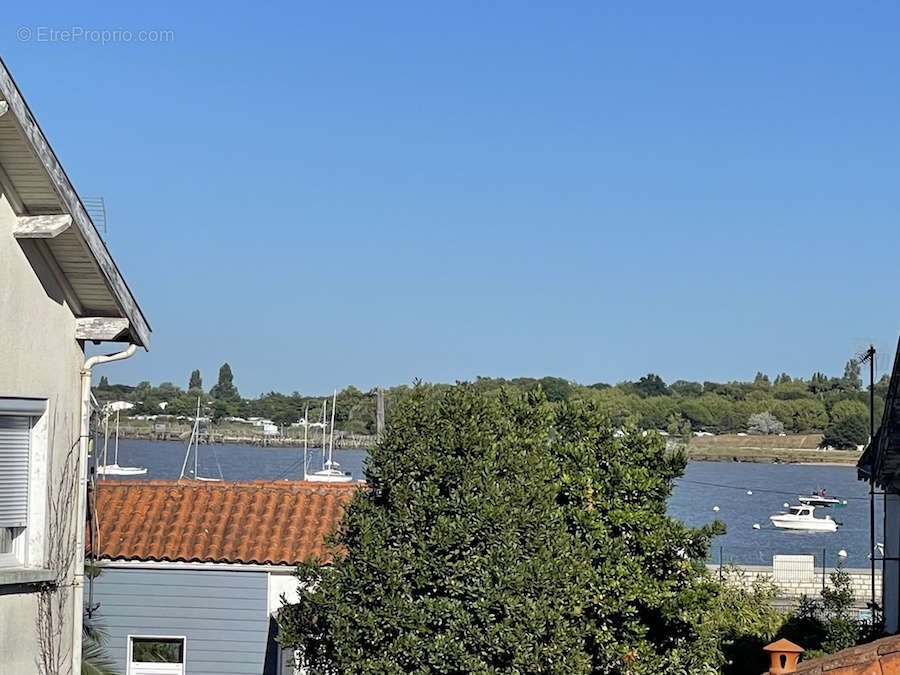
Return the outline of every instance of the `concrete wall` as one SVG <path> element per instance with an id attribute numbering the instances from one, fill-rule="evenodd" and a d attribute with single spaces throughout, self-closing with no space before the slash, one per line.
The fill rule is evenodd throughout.
<path id="1" fill-rule="evenodd" d="M 807 579 L 776 579 L 773 573 L 773 568 L 768 566 L 726 566 L 722 569 L 726 579 L 731 583 L 749 589 L 757 578 L 763 578 L 773 583 L 779 591 L 778 597 L 783 600 L 797 600 L 804 595 L 817 598 L 823 587 L 823 577 L 821 568 L 817 568 L 814 575 Z M 856 607 L 864 608 L 871 597 L 870 569 L 848 569 L 843 570 L 849 574 Z M 881 572 L 876 568 L 875 582 L 876 601 L 881 602 Z M 832 588 L 830 576 L 834 568 L 825 568 L 825 584 L 827 588 Z M 707 565 L 714 574 L 719 573 L 719 565 Z"/>
<path id="2" fill-rule="evenodd" d="M 43 421 L 47 431 L 47 462 L 42 466 L 31 466 L 35 485 L 29 494 L 30 516 L 38 515 L 40 522 L 29 525 L 28 565 L 43 566 L 46 555 L 46 472 L 50 472 L 50 484 L 59 485 L 59 471 L 69 449 L 79 436 L 80 386 L 80 369 L 83 363 L 83 351 L 75 339 L 75 320 L 50 270 L 32 242 L 19 242 L 11 235 L 16 223 L 14 214 L 4 195 L 0 200 L 0 317 L 0 396 L 44 398 L 48 400 L 48 410 Z M 36 598 L 31 588 L 0 583 L 0 674 L 35 673 L 38 651 L 36 639 Z M 73 616 L 71 605 L 60 619 L 63 623 L 57 645 L 64 652 L 71 652 Z"/>
<path id="3" fill-rule="evenodd" d="M 94 601 L 100 603 L 96 621 L 109 633 L 109 651 L 122 673 L 126 672 L 128 636 L 185 636 L 186 672 L 192 675 L 238 674 L 243 675 L 267 675 L 278 672 L 277 657 L 270 632 L 274 627 L 270 620 L 267 573 L 263 571 L 237 571 L 227 570 L 118 568 L 105 566 L 94 582 Z"/>

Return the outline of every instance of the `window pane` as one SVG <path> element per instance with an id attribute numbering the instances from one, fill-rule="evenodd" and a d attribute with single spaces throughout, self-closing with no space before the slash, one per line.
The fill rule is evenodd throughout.
<path id="1" fill-rule="evenodd" d="M 18 528 L 0 527 L 0 554 L 8 554 L 13 552 L 14 541 L 25 528 Z"/>
<path id="2" fill-rule="evenodd" d="M 27 518 L 31 421 L 29 417 L 0 415 L 0 520 L 0 527 L 21 527 L 26 525 Z"/>
<path id="3" fill-rule="evenodd" d="M 183 654 L 184 640 L 179 638 L 171 639 L 137 638 L 132 638 L 132 661 L 142 663 L 183 663 Z"/>

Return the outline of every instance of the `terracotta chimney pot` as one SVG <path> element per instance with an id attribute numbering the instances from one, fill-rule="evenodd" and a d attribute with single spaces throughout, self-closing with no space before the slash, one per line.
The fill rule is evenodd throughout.
<path id="1" fill-rule="evenodd" d="M 762 648 L 770 654 L 771 663 L 768 673 L 771 675 L 781 675 L 789 673 L 794 673 L 798 664 L 801 655 L 805 650 L 801 647 L 783 638 L 782 638 Z"/>

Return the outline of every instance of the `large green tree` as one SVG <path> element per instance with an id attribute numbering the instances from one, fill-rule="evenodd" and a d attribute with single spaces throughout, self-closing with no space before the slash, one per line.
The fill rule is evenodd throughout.
<path id="1" fill-rule="evenodd" d="M 233 383 L 233 374 L 230 365 L 226 362 L 220 367 L 217 384 L 211 388 L 209 394 L 214 398 L 226 401 L 237 401 L 241 399 L 237 389 Z"/>
<path id="2" fill-rule="evenodd" d="M 847 387 L 852 390 L 858 390 L 862 387 L 862 382 L 859 362 L 855 359 L 850 359 L 845 366 L 843 379 Z"/>
<path id="3" fill-rule="evenodd" d="M 198 391 L 202 392 L 202 379 L 200 371 L 196 369 L 191 372 L 189 382 L 188 389 L 192 391 Z"/>
<path id="4" fill-rule="evenodd" d="M 556 402 L 566 401 L 572 393 L 572 385 L 567 381 L 561 378 L 548 376 L 540 379 L 538 382 L 547 398 L 551 401 Z"/>
<path id="5" fill-rule="evenodd" d="M 669 389 L 659 375 L 652 373 L 648 373 L 639 380 L 634 386 L 636 393 L 643 398 L 654 396 L 664 396 L 670 394 Z"/>
<path id="6" fill-rule="evenodd" d="M 868 423 L 869 417 L 867 408 L 863 403 L 853 400 L 843 400 L 837 402 L 833 407 L 831 413 L 831 420 L 825 429 L 822 445 L 851 449 L 866 442 L 869 434 Z"/>
<path id="7" fill-rule="evenodd" d="M 332 542 L 335 556 L 332 566 L 310 561 L 299 568 L 299 602 L 281 609 L 281 644 L 296 650 L 311 672 L 480 672 L 627 673 L 713 672 L 725 664 L 728 649 L 747 628 L 738 623 L 767 605 L 752 597 L 738 608 L 724 607 L 736 598 L 712 580 L 702 564 L 710 538 L 721 526 L 693 530 L 666 515 L 666 500 L 685 465 L 684 455 L 667 453 L 661 438 L 629 429 L 617 435 L 592 404 L 568 403 L 552 408 L 541 394 L 486 396 L 463 384 L 431 397 L 419 387 L 403 399 L 367 464 L 367 486 L 356 493 Z"/>

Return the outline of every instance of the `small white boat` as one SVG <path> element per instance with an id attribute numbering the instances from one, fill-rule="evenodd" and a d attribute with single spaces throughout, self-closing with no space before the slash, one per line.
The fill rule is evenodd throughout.
<path id="1" fill-rule="evenodd" d="M 99 475 L 103 477 L 110 476 L 130 476 L 145 475 L 148 470 L 144 467 L 139 467 L 119 466 L 118 462 L 120 410 L 127 409 L 121 405 L 116 405 L 123 402 L 118 402 L 111 404 L 107 404 L 104 408 L 104 435 L 103 464 L 97 466 L 96 470 Z M 111 464 L 107 462 L 108 440 L 109 442 L 109 418 L 113 409 L 116 413 L 115 432 L 114 460 Z M 124 405 L 131 407 L 129 403 Z"/>
<path id="2" fill-rule="evenodd" d="M 814 506 L 808 505 L 791 506 L 788 511 L 770 516 L 770 520 L 775 527 L 783 529 L 822 532 L 833 532 L 837 531 L 839 524 L 828 516 L 818 518 L 814 516 Z"/>
<path id="3" fill-rule="evenodd" d="M 836 497 L 823 495 L 821 494 L 799 495 L 798 499 L 801 504 L 819 507 L 843 507 L 847 505 L 847 501 Z"/>
<path id="4" fill-rule="evenodd" d="M 333 402 L 331 414 L 331 433 L 328 447 L 327 460 L 325 456 L 327 420 L 326 414 L 327 410 L 327 398 L 323 402 L 323 414 L 321 423 L 308 423 L 308 407 L 304 419 L 300 422 L 304 427 L 304 480 L 316 482 L 343 483 L 354 481 L 351 473 L 342 471 L 339 464 L 333 458 L 333 446 L 334 424 L 336 401 L 336 390 L 333 395 Z M 321 470 L 307 473 L 308 426 L 322 426 L 322 449 L 323 453 Z"/>
<path id="5" fill-rule="evenodd" d="M 97 473 L 101 476 L 114 476 L 112 475 L 124 476 L 145 475 L 147 472 L 147 468 L 141 467 L 122 467 L 115 463 L 97 467 Z"/>

